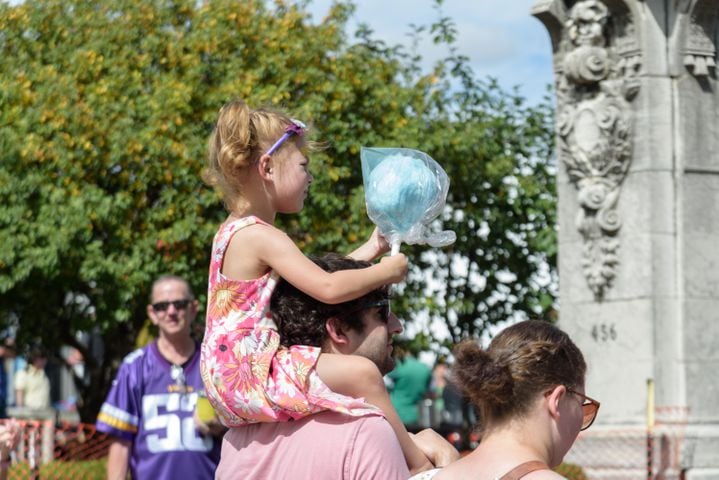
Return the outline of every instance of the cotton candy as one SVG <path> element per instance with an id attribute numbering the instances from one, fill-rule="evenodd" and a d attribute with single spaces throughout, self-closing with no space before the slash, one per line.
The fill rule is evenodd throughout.
<path id="1" fill-rule="evenodd" d="M 393 245 L 393 251 L 397 250 L 400 243 L 427 243 L 433 246 L 443 246 L 454 242 L 456 235 L 451 231 L 433 233 L 428 226 L 442 211 L 445 205 L 449 182 L 447 175 L 437 162 L 423 152 L 411 149 L 391 148 L 362 148 L 361 154 L 365 193 L 368 216 L 378 227 L 380 231 Z"/>
<path id="2" fill-rule="evenodd" d="M 434 203 L 439 190 L 438 182 L 434 174 L 421 160 L 403 155 L 391 155 L 373 169 L 368 180 L 368 188 L 366 192 L 366 200 L 368 208 L 382 214 L 390 226 L 401 235 L 406 235 L 414 225 L 420 222 L 428 208 Z"/>

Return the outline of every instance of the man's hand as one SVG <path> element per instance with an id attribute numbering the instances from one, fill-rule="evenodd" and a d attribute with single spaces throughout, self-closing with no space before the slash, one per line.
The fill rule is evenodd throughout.
<path id="1" fill-rule="evenodd" d="M 459 452 L 446 440 L 434 430 L 427 428 L 415 434 L 410 434 L 412 439 L 418 447 L 436 467 L 443 467 L 460 458 Z"/>
<path id="2" fill-rule="evenodd" d="M 214 419 L 207 422 L 203 422 L 199 417 L 196 410 L 193 416 L 195 425 L 197 429 L 201 434 L 206 435 L 210 435 L 214 437 L 219 437 L 223 435 L 228 429 L 215 417 Z"/>

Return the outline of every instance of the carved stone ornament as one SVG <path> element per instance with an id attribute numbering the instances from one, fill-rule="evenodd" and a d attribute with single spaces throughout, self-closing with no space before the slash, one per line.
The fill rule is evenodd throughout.
<path id="1" fill-rule="evenodd" d="M 716 66 L 716 48 L 713 40 L 719 16 L 714 2 L 698 2 L 691 13 L 687 38 L 683 53 L 683 62 L 686 68 L 696 77 L 706 77 L 715 72 Z"/>
<path id="2" fill-rule="evenodd" d="M 558 74 L 558 133 L 559 153 L 570 179 L 577 189 L 580 209 L 577 214 L 576 225 L 584 241 L 582 263 L 583 271 L 596 300 L 602 300 L 617 273 L 619 241 L 616 236 L 621 226 L 621 219 L 616 208 L 622 182 L 626 175 L 631 159 L 631 115 L 629 104 L 638 91 L 637 74 L 641 64 L 628 12 L 612 17 L 606 5 L 598 0 L 581 0 L 572 7 L 564 24 L 564 36 L 561 47 L 563 55 Z"/>

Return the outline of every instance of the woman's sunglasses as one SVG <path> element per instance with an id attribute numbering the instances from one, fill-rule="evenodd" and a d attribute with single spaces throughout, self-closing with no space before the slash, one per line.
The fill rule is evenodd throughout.
<path id="1" fill-rule="evenodd" d="M 581 397 L 583 400 L 582 406 L 583 414 L 583 420 L 581 428 L 581 431 L 585 430 L 591 426 L 596 418 L 600 404 L 601 403 L 583 394 L 571 389 L 567 388 L 567 391 Z"/>

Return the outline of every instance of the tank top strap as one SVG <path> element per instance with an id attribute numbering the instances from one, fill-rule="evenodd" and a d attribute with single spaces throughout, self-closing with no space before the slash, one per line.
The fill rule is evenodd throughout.
<path id="1" fill-rule="evenodd" d="M 550 469 L 544 462 L 538 461 L 529 461 L 519 465 L 501 477 L 499 480 L 518 480 L 520 479 L 529 473 L 539 470 Z"/>
<path id="2" fill-rule="evenodd" d="M 223 223 L 214 237 L 212 257 L 210 267 L 210 272 L 211 278 L 216 278 L 219 271 L 223 263 L 225 253 L 232 237 L 238 230 L 256 224 L 269 226 L 269 224 L 258 217 L 251 215 Z"/>

